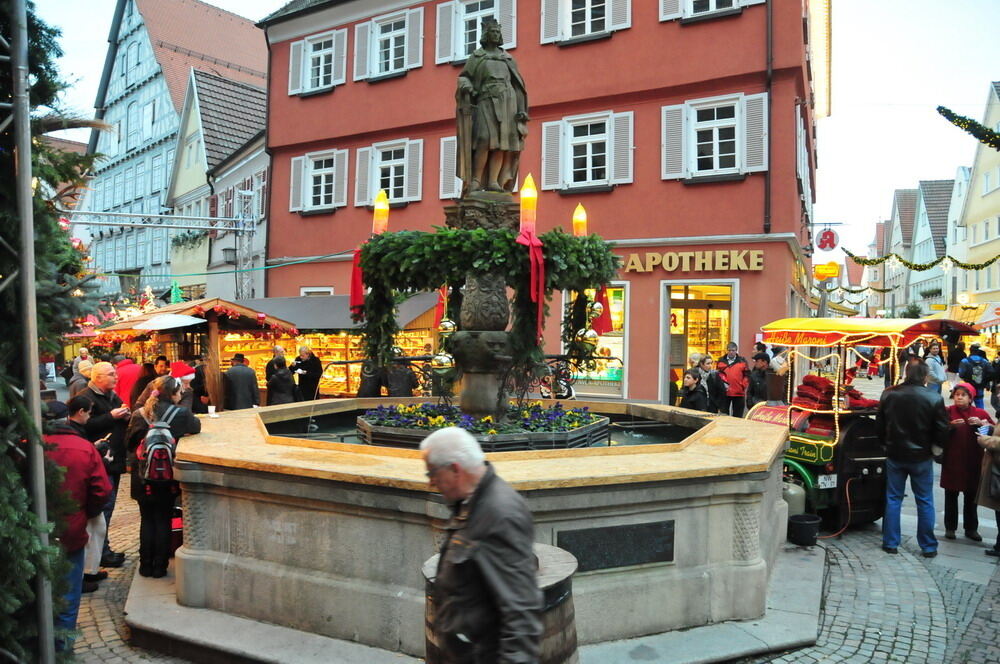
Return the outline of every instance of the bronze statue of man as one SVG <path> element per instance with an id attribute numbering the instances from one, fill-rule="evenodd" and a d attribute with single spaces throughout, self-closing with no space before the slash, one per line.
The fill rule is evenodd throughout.
<path id="1" fill-rule="evenodd" d="M 493 192 L 512 192 L 516 184 L 519 160 L 527 130 L 527 101 L 525 85 L 513 58 L 500 47 L 503 41 L 500 25 L 495 19 L 487 18 L 482 23 L 483 35 L 480 41 L 481 47 L 471 54 L 459 76 L 456 95 L 457 113 L 458 176 L 463 180 L 463 195 L 482 190 Z"/>

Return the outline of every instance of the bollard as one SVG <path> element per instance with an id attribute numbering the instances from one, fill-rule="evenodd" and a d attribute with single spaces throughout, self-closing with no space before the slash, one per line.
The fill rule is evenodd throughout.
<path id="1" fill-rule="evenodd" d="M 578 664 L 577 640 L 572 592 L 572 578 L 577 568 L 577 562 L 574 556 L 565 550 L 549 545 L 534 543 L 534 550 L 539 566 L 536 579 L 543 596 L 542 623 L 539 664 Z M 439 555 L 435 554 L 425 562 L 422 569 L 426 586 L 425 623 L 425 664 L 446 664 L 438 646 L 438 637 L 433 631 L 435 609 L 432 593 Z"/>

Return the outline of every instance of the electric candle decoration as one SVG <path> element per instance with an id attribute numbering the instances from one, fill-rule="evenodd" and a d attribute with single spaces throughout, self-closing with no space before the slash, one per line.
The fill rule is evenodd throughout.
<path id="1" fill-rule="evenodd" d="M 537 190 L 530 172 L 525 179 L 520 191 L 520 231 L 534 234 L 536 229 L 536 218 Z"/>
<path id="2" fill-rule="evenodd" d="M 578 204 L 575 209 L 572 218 L 573 235 L 576 237 L 582 237 L 587 235 L 587 214 L 583 204 Z"/>
<path id="3" fill-rule="evenodd" d="M 373 235 L 379 235 L 383 233 L 387 230 L 388 226 L 389 202 L 388 197 L 384 189 L 380 189 L 374 200 L 374 208 L 372 232 Z"/>

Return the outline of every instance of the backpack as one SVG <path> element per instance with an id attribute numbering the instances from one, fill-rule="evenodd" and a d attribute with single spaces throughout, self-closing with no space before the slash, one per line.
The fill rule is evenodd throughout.
<path id="1" fill-rule="evenodd" d="M 162 418 L 152 424 L 136 450 L 139 477 L 146 483 L 155 484 L 165 484 L 174 481 L 173 464 L 176 447 L 176 442 L 170 430 L 170 424 L 180 410 L 176 405 L 170 405 Z"/>
<path id="2" fill-rule="evenodd" d="M 977 386 L 980 386 L 984 384 L 986 379 L 986 370 L 984 365 L 985 363 L 981 361 L 976 361 L 974 362 L 970 361 L 971 367 L 969 374 L 970 382 Z"/>

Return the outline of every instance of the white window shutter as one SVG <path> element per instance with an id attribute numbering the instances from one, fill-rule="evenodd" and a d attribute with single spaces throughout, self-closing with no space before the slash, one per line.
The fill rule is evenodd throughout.
<path id="1" fill-rule="evenodd" d="M 682 0 L 659 0 L 659 14 L 660 12 L 659 20 L 662 21 L 674 20 L 682 17 Z"/>
<path id="2" fill-rule="evenodd" d="M 408 10 L 406 22 L 406 61 L 405 65 L 406 69 L 418 68 L 422 66 L 423 48 L 423 7 Z"/>
<path id="3" fill-rule="evenodd" d="M 334 156 L 334 207 L 344 207 L 347 205 L 348 169 L 348 150 L 336 150 Z"/>
<path id="4" fill-rule="evenodd" d="M 291 161 L 290 178 L 290 202 L 289 211 L 298 211 L 303 209 L 303 196 L 306 165 L 306 156 L 293 157 Z"/>
<path id="5" fill-rule="evenodd" d="M 761 93 L 752 95 L 746 95 L 743 99 L 743 115 L 745 126 L 744 137 L 745 135 L 743 167 L 745 172 L 765 172 L 768 168 L 767 94 Z"/>
<path id="6" fill-rule="evenodd" d="M 370 190 L 371 166 L 373 151 L 372 147 L 363 147 L 357 149 L 356 170 L 355 206 L 360 207 L 366 206 L 371 202 L 372 196 Z"/>
<path id="7" fill-rule="evenodd" d="M 462 181 L 457 176 L 457 137 L 445 137 L 440 140 L 440 180 L 439 193 L 441 199 L 452 199 L 457 198 L 461 195 Z"/>
<path id="8" fill-rule="evenodd" d="M 422 157 L 423 139 L 408 141 L 406 153 L 405 182 L 405 192 L 404 196 L 406 201 L 420 201 L 422 196 L 422 181 L 423 177 L 422 168 Z"/>
<path id="9" fill-rule="evenodd" d="M 542 129 L 542 143 L 541 190 L 547 190 L 558 189 L 562 187 L 562 143 L 563 121 L 543 122 Z"/>
<path id="10" fill-rule="evenodd" d="M 614 113 L 611 119 L 612 127 L 612 141 L 611 150 L 612 154 L 610 180 L 611 184 L 625 184 L 633 182 L 633 112 Z"/>
<path id="11" fill-rule="evenodd" d="M 684 178 L 687 174 L 685 152 L 685 124 L 686 108 L 684 104 L 661 107 L 661 151 L 662 155 L 661 178 L 666 180 Z"/>
<path id="12" fill-rule="evenodd" d="M 626 29 L 631 27 L 631 0 L 611 0 L 609 15 L 610 16 L 609 27 L 611 31 Z"/>
<path id="13" fill-rule="evenodd" d="M 436 11 L 436 27 L 435 64 L 449 63 L 454 58 L 454 30 L 455 2 L 449 1 L 438 5 Z"/>
<path id="14" fill-rule="evenodd" d="M 499 0 L 499 19 L 504 41 L 502 47 L 507 50 L 515 48 L 517 39 L 516 28 L 516 0 Z"/>
<path id="15" fill-rule="evenodd" d="M 369 20 L 369 22 L 360 23 L 355 26 L 355 46 L 354 69 L 354 81 L 363 80 L 369 77 L 369 68 L 370 52 L 369 43 L 372 24 Z"/>
<path id="16" fill-rule="evenodd" d="M 346 28 L 334 31 L 333 36 L 334 47 L 333 52 L 333 85 L 340 85 L 346 82 L 347 33 Z"/>
<path id="17" fill-rule="evenodd" d="M 291 95 L 299 94 L 302 90 L 302 77 L 303 63 L 304 41 L 297 41 L 290 44 L 289 60 L 288 94 Z"/>
<path id="18" fill-rule="evenodd" d="M 558 41 L 560 36 L 560 0 L 542 0 L 541 5 L 541 43 L 552 43 Z"/>

